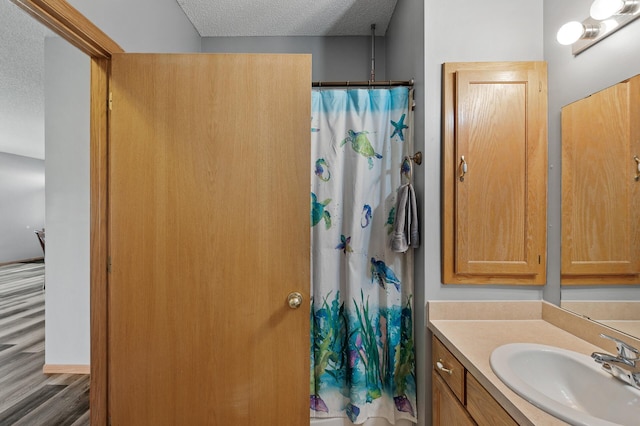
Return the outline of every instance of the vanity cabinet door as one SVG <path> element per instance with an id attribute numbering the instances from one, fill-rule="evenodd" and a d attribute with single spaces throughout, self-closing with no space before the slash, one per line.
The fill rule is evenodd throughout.
<path id="1" fill-rule="evenodd" d="M 474 426 L 476 424 L 460 402 L 437 373 L 433 370 L 432 377 L 432 422 L 433 426 L 449 426 L 453 425 L 460 426 Z"/>
<path id="2" fill-rule="evenodd" d="M 517 426 L 518 424 L 499 404 L 477 380 L 474 376 L 467 371 L 466 373 L 467 383 L 466 389 L 467 398 L 466 407 L 469 413 L 479 426 Z"/>
<path id="3" fill-rule="evenodd" d="M 465 425 L 496 426 L 514 426 L 518 425 L 490 394 L 465 368 L 462 364 L 447 348 L 439 339 L 432 336 L 432 358 L 433 362 L 432 377 L 432 418 L 434 426 Z"/>
<path id="4" fill-rule="evenodd" d="M 443 180 L 444 189 L 443 236 L 443 282 L 466 284 L 542 284 L 546 283 L 547 115 L 546 64 L 541 62 L 516 62 L 512 63 L 447 63 L 444 67 Z"/>
<path id="5" fill-rule="evenodd" d="M 636 180 L 638 173 L 638 160 L 634 159 L 640 157 L 640 77 L 634 77 L 562 108 L 562 259 L 561 268 L 563 284 L 640 283 L 640 186 L 640 181 Z"/>

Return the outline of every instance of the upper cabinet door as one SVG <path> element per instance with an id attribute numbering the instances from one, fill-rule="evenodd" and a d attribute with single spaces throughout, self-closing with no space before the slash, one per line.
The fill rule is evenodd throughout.
<path id="1" fill-rule="evenodd" d="M 444 66 L 445 89 L 444 118 L 444 243 L 443 283 L 469 283 L 544 284 L 546 280 L 546 251 L 547 113 L 546 68 L 544 63 L 535 62 L 515 63 L 451 63 Z"/>
<path id="2" fill-rule="evenodd" d="M 639 175 L 637 159 L 640 155 L 640 77 L 634 77 L 562 108 L 562 258 L 561 271 L 563 284 L 640 283 L 640 224 L 639 220 L 640 202 L 640 182 L 635 178 Z"/>

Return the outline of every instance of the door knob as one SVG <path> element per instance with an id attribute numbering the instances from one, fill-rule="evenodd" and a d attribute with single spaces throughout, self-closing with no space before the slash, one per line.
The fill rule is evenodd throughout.
<path id="1" fill-rule="evenodd" d="M 301 293 L 297 292 L 291 292 L 288 296 L 287 301 L 288 299 L 288 304 L 291 309 L 296 309 L 300 307 L 302 303 L 303 299 L 303 297 Z"/>

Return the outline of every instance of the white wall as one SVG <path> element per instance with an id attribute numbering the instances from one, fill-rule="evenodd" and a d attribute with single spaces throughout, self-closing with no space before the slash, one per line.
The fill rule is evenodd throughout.
<path id="1" fill-rule="evenodd" d="M 544 0 L 544 50 L 549 69 L 549 163 L 551 168 L 549 175 L 549 198 L 548 219 L 550 228 L 557 231 L 549 233 L 548 248 L 548 269 L 549 283 L 545 289 L 544 298 L 555 303 L 559 303 L 562 292 L 562 298 L 571 299 L 640 300 L 640 287 L 610 288 L 599 288 L 592 286 L 577 288 L 565 288 L 561 291 L 559 281 L 560 275 L 561 177 L 561 107 L 640 73 L 640 20 L 635 21 L 576 56 L 571 55 L 571 47 L 558 44 L 555 37 L 560 26 L 571 20 L 581 21 L 588 17 L 591 0 Z"/>
<path id="2" fill-rule="evenodd" d="M 47 149 L 47 161 L 52 157 L 59 157 L 47 170 L 48 187 L 47 202 L 53 218 L 47 217 L 47 239 L 53 238 L 53 246 L 47 255 L 46 336 L 46 348 L 45 363 L 50 364 L 89 364 L 89 250 L 88 169 L 88 138 L 76 148 L 64 153 L 56 148 Z M 199 52 L 201 47 L 200 37 L 174 0 L 139 0 L 135 2 L 98 0 L 73 0 L 69 2 L 129 52 Z M 345 79 L 368 79 L 370 66 L 369 59 L 370 45 L 367 37 L 346 38 L 339 37 L 329 40 L 286 41 L 271 37 L 266 46 L 255 40 L 250 44 L 266 51 L 286 48 L 309 50 L 324 58 L 323 65 L 314 69 L 314 78 L 325 80 L 336 78 Z M 52 52 L 47 52 L 47 67 L 54 67 L 47 74 L 52 78 L 63 66 L 68 55 L 70 64 L 75 61 L 87 63 L 81 66 L 64 68 L 63 83 L 64 93 L 58 93 L 58 82 L 47 80 L 48 123 L 53 123 L 55 114 L 62 115 L 81 113 L 74 107 L 82 105 L 88 115 L 88 104 L 79 104 L 70 98 L 69 94 L 88 99 L 89 89 L 87 82 L 89 77 L 88 58 L 77 57 L 74 50 L 65 49 L 61 43 L 50 42 L 61 56 L 56 59 Z M 47 145 L 53 147 L 60 143 L 66 149 L 69 142 L 63 132 L 70 129 L 57 128 L 58 136 L 47 129 Z M 234 50 L 246 50 L 243 40 L 231 42 Z M 230 48 L 228 42 L 215 44 L 212 50 Z M 62 213 L 63 205 L 78 206 Z M 338 49 L 340 42 L 352 47 L 342 50 Z M 364 50 L 367 61 L 358 61 Z M 383 44 L 376 50 L 384 55 Z M 384 75 L 384 67 L 378 66 L 379 71 Z M 82 126 L 88 126 L 88 116 Z M 343 70 L 343 75 L 334 70 Z"/>
<path id="3" fill-rule="evenodd" d="M 43 229 L 45 221 L 45 169 L 44 160 L 4 153 L 0 153 L 0 264 L 9 262 L 43 257 L 43 252 L 34 233 L 35 229 Z"/>
<path id="4" fill-rule="evenodd" d="M 422 189 L 424 204 L 422 222 L 423 248 L 416 272 L 418 279 L 424 278 L 426 300 L 542 299 L 541 287 L 441 285 L 441 257 L 440 253 L 441 229 L 440 211 L 441 183 L 441 65 L 446 62 L 485 61 L 532 61 L 543 60 L 543 3 L 524 0 L 487 0 L 480 2 L 469 0 L 464 1 L 426 0 L 425 5 L 425 115 L 424 179 Z"/>
<path id="5" fill-rule="evenodd" d="M 515 61 L 532 61 L 543 60 L 543 12 L 542 3 L 523 0 L 485 0 L 481 2 L 471 1 L 425 0 L 424 5 L 424 144 L 423 149 L 424 161 L 417 175 L 421 180 L 415 185 L 422 202 L 421 225 L 422 245 L 416 260 L 416 283 L 424 285 L 424 302 L 431 300 L 541 300 L 543 291 L 540 287 L 514 286 L 491 286 L 445 285 L 441 283 L 441 94 L 441 65 L 446 62 Z M 431 378 L 429 373 L 431 362 L 431 343 L 427 340 L 417 348 L 419 365 L 419 381 L 424 381 L 420 425 L 431 425 Z M 425 322 L 427 315 L 425 307 L 422 312 L 416 310 L 416 323 L 419 317 Z M 416 333 L 422 330 L 426 339 L 431 338 L 426 329 L 416 326 Z M 387 40 L 388 45 L 392 46 L 392 40 Z M 419 295 L 416 289 L 416 304 Z"/>
<path id="6" fill-rule="evenodd" d="M 96 25 L 123 48 L 127 52 L 155 52 L 159 53 L 180 52 L 200 52 L 200 36 L 175 0 L 70 0 L 69 3 Z"/>
<path id="7" fill-rule="evenodd" d="M 58 39 L 47 40 L 45 55 L 46 150 L 47 204 L 47 226 L 46 291 L 45 360 L 47 364 L 88 365 L 90 361 L 89 310 L 89 115 L 89 59 Z M 138 0 L 134 2 L 119 0 L 74 0 L 69 3 L 91 20 L 127 52 L 200 52 L 200 37 L 174 0 Z"/>
<path id="8" fill-rule="evenodd" d="M 386 34 L 386 67 L 389 80 L 405 80 L 414 79 L 414 96 L 416 103 L 413 128 L 414 134 L 414 151 L 425 151 L 424 137 L 425 133 L 425 105 L 427 101 L 425 93 L 424 52 L 424 0 L 406 0 L 398 2 Z M 414 273 L 414 335 L 416 351 L 417 416 L 420 425 L 424 425 L 426 417 L 431 417 L 431 400 L 426 379 L 431 370 L 427 357 L 428 346 L 426 342 L 427 333 L 424 326 L 426 322 L 423 262 L 424 244 L 431 245 L 430 239 L 424 232 L 425 226 L 423 222 L 422 229 L 421 248 L 414 253 L 415 270 L 420 272 Z M 424 165 L 414 167 L 415 178 L 415 189 L 424 211 L 432 202 L 424 198 L 424 183 L 425 169 Z"/>
<path id="9" fill-rule="evenodd" d="M 312 54 L 312 81 L 365 81 L 370 79 L 371 61 L 371 37 L 339 37 L 206 37 L 202 39 L 202 51 L 210 53 L 301 53 Z M 385 39 L 381 37 L 376 37 L 376 80 L 386 80 L 385 65 Z"/>
<path id="10" fill-rule="evenodd" d="M 59 37 L 45 39 L 45 170 L 47 179 L 46 190 L 46 229 L 47 251 L 45 261 L 46 292 L 45 297 L 45 364 L 89 364 L 90 359 L 89 344 L 89 211 L 90 204 L 89 183 L 89 109 L 90 59 Z"/>

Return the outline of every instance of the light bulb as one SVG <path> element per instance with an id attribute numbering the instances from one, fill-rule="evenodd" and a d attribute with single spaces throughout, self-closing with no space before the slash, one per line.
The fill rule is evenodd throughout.
<path id="1" fill-rule="evenodd" d="M 565 24 L 558 30 L 557 35 L 557 40 L 560 44 L 565 45 L 570 45 L 574 43 L 580 39 L 584 33 L 585 29 L 582 23 L 576 21 L 572 21 Z"/>
<path id="2" fill-rule="evenodd" d="M 590 16 L 594 19 L 599 20 L 603 20 L 607 19 L 617 13 L 623 9 L 625 4 L 624 0 L 595 0 L 592 4 L 590 10 Z"/>

